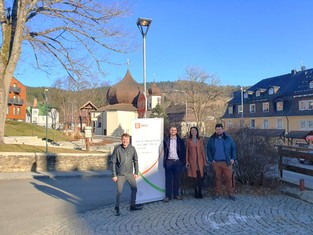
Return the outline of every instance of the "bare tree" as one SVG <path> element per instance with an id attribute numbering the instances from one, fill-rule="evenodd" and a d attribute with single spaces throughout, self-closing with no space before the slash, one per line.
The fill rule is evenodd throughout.
<path id="1" fill-rule="evenodd" d="M 126 2 L 117 3 L 100 0 L 16 0 L 10 1 L 0 0 L 1 37 L 2 37 L 1 47 L 0 68 L 0 143 L 3 143 L 5 121 L 10 82 L 14 72 L 23 52 L 25 52 L 24 47 L 29 46 L 32 50 L 34 57 L 35 66 L 48 72 L 52 66 L 58 65 L 62 68 L 75 80 L 85 76 L 89 76 L 90 71 L 94 68 L 103 73 L 102 68 L 102 63 L 108 63 L 109 61 L 105 52 L 111 51 L 116 52 L 124 52 L 130 48 L 129 38 L 125 37 L 122 28 L 117 25 L 122 22 L 118 18 L 127 17 L 128 13 Z"/>
<path id="2" fill-rule="evenodd" d="M 218 98 L 222 95 L 224 91 L 218 86 L 220 82 L 217 76 L 213 74 L 211 75 L 208 74 L 201 69 L 196 67 L 189 67 L 185 69 L 185 75 L 178 82 L 180 88 L 186 95 L 188 105 L 188 109 L 192 110 L 197 122 L 197 126 L 202 129 L 204 123 L 208 120 L 207 117 L 210 116 L 214 116 L 214 104 Z"/>

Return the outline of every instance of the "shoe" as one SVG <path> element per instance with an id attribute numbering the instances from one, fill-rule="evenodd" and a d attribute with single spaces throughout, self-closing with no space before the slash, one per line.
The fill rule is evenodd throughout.
<path id="1" fill-rule="evenodd" d="M 173 197 L 177 200 L 182 200 L 182 197 L 178 196 Z"/>
<path id="2" fill-rule="evenodd" d="M 228 198 L 233 201 L 237 200 L 236 199 L 233 195 L 228 195 Z"/>
<path id="3" fill-rule="evenodd" d="M 204 198 L 203 197 L 202 193 L 200 192 L 199 191 L 198 198 L 200 199 Z"/>
<path id="4" fill-rule="evenodd" d="M 133 205 L 135 206 L 130 206 L 130 211 L 141 210 L 142 210 L 143 206 L 141 205 Z"/>
<path id="5" fill-rule="evenodd" d="M 211 198 L 214 200 L 216 200 L 220 198 L 222 196 L 218 195 L 216 195 Z"/>
<path id="6" fill-rule="evenodd" d="M 119 207 L 115 207 L 115 216 L 120 216 L 120 211 Z"/>
<path id="7" fill-rule="evenodd" d="M 169 202 L 170 198 L 169 197 L 165 197 L 165 200 L 164 198 L 163 203 L 165 203 Z"/>

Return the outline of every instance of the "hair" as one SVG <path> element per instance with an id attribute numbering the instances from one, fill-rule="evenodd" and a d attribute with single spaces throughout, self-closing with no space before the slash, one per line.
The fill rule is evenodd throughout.
<path id="1" fill-rule="evenodd" d="M 121 136 L 121 138 L 126 137 L 130 138 L 130 135 L 127 133 L 123 133 Z"/>
<path id="2" fill-rule="evenodd" d="M 221 123 L 217 123 L 215 126 L 215 128 L 222 128 L 223 130 L 223 125 Z"/>
<path id="3" fill-rule="evenodd" d="M 200 139 L 199 134 L 198 128 L 194 126 L 195 127 L 191 127 L 189 132 L 189 136 L 190 140 L 192 137 L 191 130 L 194 129 L 197 131 L 196 138 L 199 139 Z"/>

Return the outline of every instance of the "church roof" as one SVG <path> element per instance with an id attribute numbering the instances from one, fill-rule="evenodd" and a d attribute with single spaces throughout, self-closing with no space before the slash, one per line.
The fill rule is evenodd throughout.
<path id="1" fill-rule="evenodd" d="M 148 90 L 149 95 L 160 96 L 161 94 L 161 90 L 160 92 L 159 86 L 158 88 L 155 82 L 154 82 Z"/>
<path id="2" fill-rule="evenodd" d="M 118 83 L 111 87 L 108 91 L 107 95 L 107 99 L 110 105 L 111 105 L 122 103 L 134 104 L 132 105 L 136 106 L 137 104 L 138 95 L 141 89 L 141 86 L 134 80 L 129 71 L 128 69 L 123 79 Z"/>

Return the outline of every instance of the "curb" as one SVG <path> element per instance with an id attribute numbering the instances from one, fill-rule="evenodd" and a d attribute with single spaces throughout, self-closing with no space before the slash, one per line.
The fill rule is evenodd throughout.
<path id="1" fill-rule="evenodd" d="M 112 174 L 110 170 L 107 170 L 103 171 L 83 171 L 63 172 L 26 172 L 6 173 L 0 173 L 0 181 L 3 180 L 8 180 L 29 179 L 38 179 L 47 178 L 47 179 L 51 178 L 52 179 L 59 178 L 78 177 L 76 178 L 87 177 L 111 177 Z"/>
<path id="2" fill-rule="evenodd" d="M 313 191 L 311 190 L 306 189 L 305 191 L 300 191 L 299 188 L 293 187 L 283 186 L 279 188 L 279 192 L 283 193 L 287 195 L 313 204 Z"/>

